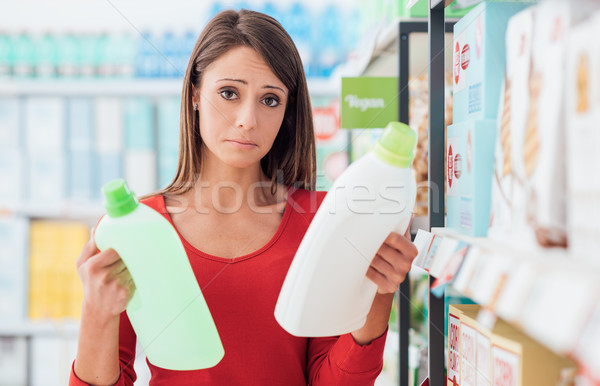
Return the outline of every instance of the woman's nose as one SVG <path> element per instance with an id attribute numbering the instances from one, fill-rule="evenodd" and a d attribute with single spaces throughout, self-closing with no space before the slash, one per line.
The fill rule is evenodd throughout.
<path id="1" fill-rule="evenodd" d="M 247 130 L 253 129 L 257 126 L 256 107 L 254 102 L 249 100 L 241 104 L 236 119 L 236 127 Z"/>

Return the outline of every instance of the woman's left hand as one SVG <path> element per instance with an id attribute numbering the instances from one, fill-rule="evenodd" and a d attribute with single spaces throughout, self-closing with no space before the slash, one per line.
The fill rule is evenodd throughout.
<path id="1" fill-rule="evenodd" d="M 413 262 L 418 253 L 417 249 L 410 239 L 410 234 L 408 229 L 405 235 L 394 232 L 390 233 L 381 246 L 373 259 L 366 275 L 369 279 L 377 285 L 379 294 L 395 293 L 398 287 L 404 280 L 407 274 L 410 270 Z"/>
<path id="2" fill-rule="evenodd" d="M 417 249 L 411 241 L 408 229 L 405 235 L 394 232 L 390 233 L 375 255 L 365 276 L 377 285 L 378 293 L 375 297 L 364 326 L 358 330 L 352 332 L 353 339 L 360 345 L 367 344 L 384 334 L 387 328 L 395 292 L 410 270 L 413 262 L 418 253 Z"/>

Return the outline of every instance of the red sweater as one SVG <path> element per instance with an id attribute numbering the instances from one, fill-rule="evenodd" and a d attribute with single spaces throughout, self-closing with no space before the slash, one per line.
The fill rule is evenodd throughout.
<path id="1" fill-rule="evenodd" d="M 211 384 L 209 385 L 328 385 L 372 385 L 382 368 L 382 360 L 386 334 L 367 345 L 361 346 L 356 343 L 350 334 L 327 338 L 304 338 L 292 336 L 281 328 L 274 318 L 274 309 L 283 281 L 297 249 L 325 193 L 290 189 L 284 215 L 277 231 L 270 241 L 259 250 L 243 256 L 231 259 L 209 255 L 195 248 L 180 236 L 199 284 L 215 322 L 225 350 L 225 356 L 219 364 L 209 369 L 190 371 L 175 371 L 159 368 L 147 362 L 151 372 L 150 385 L 159 386 Z M 120 317 L 119 354 L 122 372 L 117 385 L 132 385 L 136 378 L 133 365 L 135 355 L 136 337 L 125 311 Z M 172 223 L 171 218 L 166 209 L 163 196 L 156 196 L 142 202 L 165 216 Z M 70 386 L 86 385 L 71 371 Z"/>

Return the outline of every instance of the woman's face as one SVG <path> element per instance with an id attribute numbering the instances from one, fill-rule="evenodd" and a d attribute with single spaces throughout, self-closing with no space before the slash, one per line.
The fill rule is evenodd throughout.
<path id="1" fill-rule="evenodd" d="M 247 47 L 237 47 L 228 51 L 207 67 L 201 79 L 199 90 L 195 90 L 193 103 L 198 103 L 200 132 L 204 146 L 202 150 L 205 157 L 214 157 L 219 161 L 236 168 L 245 168 L 258 164 L 271 148 L 283 121 L 288 95 L 287 89 L 257 52 Z"/>

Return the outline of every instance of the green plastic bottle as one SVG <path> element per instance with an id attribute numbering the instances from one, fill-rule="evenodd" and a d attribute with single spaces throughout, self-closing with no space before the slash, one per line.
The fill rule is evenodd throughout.
<path id="1" fill-rule="evenodd" d="M 213 320 L 190 265 L 187 255 L 176 231 L 167 219 L 151 208 L 138 202 L 124 180 L 113 180 L 102 187 L 107 215 L 102 218 L 95 230 L 94 237 L 97 247 L 101 250 L 112 248 L 118 253 L 128 268 L 136 287 L 134 294 L 127 307 L 127 314 L 150 363 L 159 367 L 172 370 L 193 370 L 213 367 L 224 357 L 224 350 Z"/>

